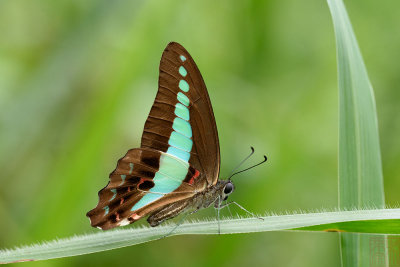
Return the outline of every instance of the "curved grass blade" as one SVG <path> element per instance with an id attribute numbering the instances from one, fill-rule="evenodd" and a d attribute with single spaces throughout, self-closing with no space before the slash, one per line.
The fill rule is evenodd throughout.
<path id="1" fill-rule="evenodd" d="M 316 228 L 300 228 L 321 225 L 340 225 L 346 222 L 347 231 L 358 232 L 381 233 L 390 233 L 397 234 L 400 228 L 394 229 L 393 224 L 400 224 L 400 209 L 381 209 L 379 210 L 341 211 L 333 212 L 326 212 L 273 216 L 267 216 L 262 220 L 255 218 L 248 218 L 226 219 L 221 221 L 221 234 L 228 234 L 273 231 L 290 230 L 324 231 L 323 226 L 320 230 Z M 94 233 L 55 240 L 38 244 L 0 251 L 0 263 L 6 263 L 37 260 L 42 260 L 80 255 L 103 251 L 143 243 L 161 238 L 170 232 L 174 227 L 173 223 L 168 225 L 152 228 L 148 227 L 142 228 L 131 228 L 119 229 L 102 232 Z M 187 222 L 178 227 L 173 235 L 194 234 L 218 234 L 218 223 L 214 220 L 209 221 Z M 377 223 L 380 223 L 388 228 L 376 228 Z M 376 220 L 375 225 L 370 221 Z"/>
<path id="2" fill-rule="evenodd" d="M 360 208 L 373 206 L 379 208 L 384 207 L 384 194 L 382 169 L 376 109 L 373 91 L 361 53 L 348 16 L 342 0 L 327 0 L 330 9 L 334 25 L 337 47 L 339 91 L 339 208 Z M 356 235 L 347 235 L 342 237 L 341 243 L 342 261 L 342 266 L 368 266 L 370 261 L 369 240 L 364 237 Z"/>
<path id="3" fill-rule="evenodd" d="M 375 100 L 372 87 L 349 19 L 344 6 L 342 0 L 328 0 L 334 22 L 337 45 L 339 92 L 339 206 L 346 209 L 376 206 L 381 209 L 385 205 L 384 198 L 383 180 Z"/>

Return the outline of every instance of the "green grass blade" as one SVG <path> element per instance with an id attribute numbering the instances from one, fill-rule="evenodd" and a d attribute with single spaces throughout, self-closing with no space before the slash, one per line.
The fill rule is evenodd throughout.
<path id="1" fill-rule="evenodd" d="M 341 208 L 360 208 L 373 205 L 380 208 L 384 206 L 384 195 L 382 169 L 380 151 L 376 110 L 373 92 L 359 48 L 342 0 L 328 0 L 334 22 L 337 45 L 339 90 L 339 140 L 339 204 Z"/>
<path id="2" fill-rule="evenodd" d="M 337 45 L 339 92 L 339 207 L 348 209 L 372 206 L 379 208 L 384 206 L 384 198 L 383 179 L 375 101 L 372 87 L 348 16 L 342 0 L 328 0 L 334 26 Z M 370 260 L 368 256 L 369 248 L 369 242 L 367 238 L 356 235 L 345 235 L 341 239 L 342 265 L 347 266 L 367 266 Z"/>
<path id="3" fill-rule="evenodd" d="M 338 232 L 374 233 L 381 234 L 400 234 L 400 220 L 393 219 L 391 220 L 372 220 L 358 221 L 342 222 L 304 227 L 295 230 L 312 231 Z"/>
<path id="4" fill-rule="evenodd" d="M 331 227 L 335 226 L 343 228 L 345 225 L 347 231 L 358 232 L 381 233 L 389 233 L 398 234 L 400 223 L 400 209 L 382 209 L 378 210 L 341 211 L 331 212 L 326 212 L 272 216 L 267 216 L 262 220 L 254 218 L 249 218 L 227 219 L 221 221 L 221 234 L 260 232 L 270 231 L 291 230 L 325 231 L 324 227 L 319 225 L 326 225 L 326 227 Z M 143 228 L 126 228 L 94 233 L 66 238 L 29 246 L 25 246 L 9 250 L 4 250 L 0 251 L 0 263 L 7 263 L 19 261 L 36 260 L 41 260 L 86 254 L 118 248 L 142 243 L 157 239 L 167 234 L 174 228 L 174 224 L 170 224 L 154 228 L 147 227 Z M 184 223 L 176 229 L 174 235 L 193 234 L 218 234 L 218 225 L 215 220 Z"/>

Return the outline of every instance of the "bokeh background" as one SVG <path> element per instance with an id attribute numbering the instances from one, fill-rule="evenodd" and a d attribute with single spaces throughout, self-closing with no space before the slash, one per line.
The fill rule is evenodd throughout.
<path id="1" fill-rule="evenodd" d="M 97 191 L 107 184 L 109 174 L 129 148 L 138 147 L 144 124 L 157 90 L 158 66 L 161 54 L 168 41 L 178 41 L 186 47 L 198 64 L 209 90 L 218 126 L 222 160 L 221 176 L 225 177 L 248 152 L 250 144 L 256 148 L 255 163 L 266 153 L 269 157 L 269 163 L 235 178 L 237 191 L 230 197 L 255 213 L 326 209 L 337 207 L 337 161 L 338 117 L 336 59 L 334 33 L 327 4 L 324 0 L 177 1 L 78 1 L 40 1 L 2 0 L 0 7 L 0 248 L 97 231 L 91 228 L 85 213 L 97 204 Z M 310 233 L 272 232 L 251 234 L 219 236 L 179 236 L 126 248 L 89 255 L 25 264 L 31 266 L 117 266 L 121 265 L 206 266 L 266 265 L 271 266 L 337 266 L 341 263 L 337 233 Z M 399 202 L 400 170 L 400 104 L 400 35 L 399 3 L 391 1 L 347 0 L 346 4 L 376 95 L 387 203 L 394 206 Z M 198 218 L 214 216 L 213 208 L 199 212 Z"/>

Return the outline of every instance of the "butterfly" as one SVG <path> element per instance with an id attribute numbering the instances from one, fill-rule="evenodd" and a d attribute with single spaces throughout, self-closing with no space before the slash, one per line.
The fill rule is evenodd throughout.
<path id="1" fill-rule="evenodd" d="M 190 211 L 195 212 L 200 209 L 208 207 L 214 204 L 216 208 L 233 192 L 235 188 L 231 180 L 218 180 L 220 169 L 220 152 L 218 134 L 212 107 L 205 83 L 197 66 L 193 59 L 185 48 L 176 42 L 171 42 L 166 47 L 160 60 L 158 91 L 149 115 L 145 123 L 140 148 L 135 148 L 128 151 L 125 156 L 118 161 L 116 169 L 111 173 L 109 183 L 99 191 L 99 201 L 96 207 L 87 213 L 92 226 L 105 230 L 130 224 L 146 216 L 149 224 L 155 226 L 182 213 Z"/>

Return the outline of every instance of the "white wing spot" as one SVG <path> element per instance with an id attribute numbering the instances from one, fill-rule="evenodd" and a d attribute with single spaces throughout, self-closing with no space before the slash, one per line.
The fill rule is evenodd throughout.
<path id="1" fill-rule="evenodd" d="M 129 224 L 130 222 L 129 223 L 128 219 L 124 219 L 120 221 L 119 226 L 125 226 Z"/>

